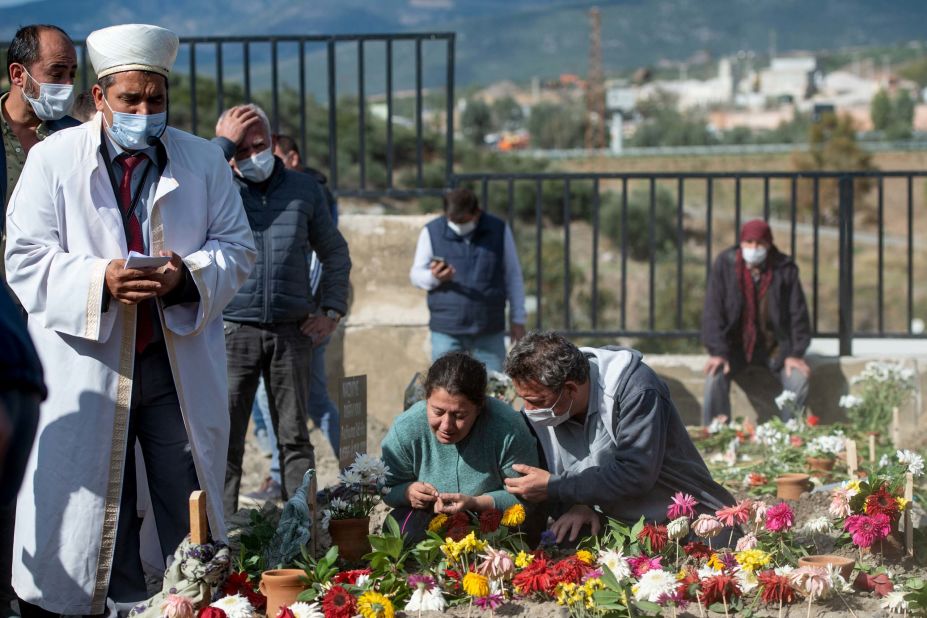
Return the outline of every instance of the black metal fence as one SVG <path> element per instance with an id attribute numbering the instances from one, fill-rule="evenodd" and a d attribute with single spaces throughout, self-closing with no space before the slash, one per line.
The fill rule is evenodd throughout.
<path id="1" fill-rule="evenodd" d="M 915 271 L 927 267 L 927 237 L 915 239 L 916 219 L 926 216 L 924 171 L 825 173 L 620 173 L 456 174 L 454 184 L 473 188 L 490 211 L 508 220 L 518 241 L 534 327 L 562 329 L 574 336 L 681 339 L 697 337 L 706 281 L 718 252 L 735 244 L 742 222 L 759 216 L 771 222 L 776 245 L 799 264 L 815 337 L 838 337 L 841 354 L 851 354 L 853 337 L 923 337 L 927 306 L 927 285 L 915 286 Z"/>
<path id="2" fill-rule="evenodd" d="M 231 105 L 255 101 L 265 107 L 274 129 L 292 133 L 311 162 L 326 172 L 336 194 L 367 197 L 433 195 L 441 191 L 427 187 L 425 165 L 443 163 L 442 176 L 448 181 L 453 171 L 455 33 L 446 32 L 296 36 L 259 36 L 183 37 L 172 79 L 171 123 L 210 138 L 218 115 Z M 83 41 L 78 41 L 79 85 L 85 92 L 93 84 L 94 76 Z M 415 141 L 398 155 L 394 138 L 398 128 L 410 133 L 406 142 Z M 326 121 L 319 131 L 312 131 L 312 111 L 326 115 Z M 385 110 L 374 124 L 370 101 L 377 101 Z M 378 153 L 372 153 L 368 143 L 375 138 L 380 146 Z M 395 176 L 401 165 L 405 173 L 400 183 Z M 402 115 L 396 114 L 396 103 L 404 102 Z M 344 134 L 348 115 L 351 135 Z M 351 157 L 339 156 L 346 148 L 351 151 Z M 9 43 L 0 43 L 0 52 L 4 53 Z M 345 167 L 350 167 L 350 178 L 346 178 Z"/>

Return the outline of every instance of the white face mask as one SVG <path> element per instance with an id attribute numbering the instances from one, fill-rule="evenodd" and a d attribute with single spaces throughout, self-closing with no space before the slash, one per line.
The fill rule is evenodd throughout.
<path id="1" fill-rule="evenodd" d="M 247 180 L 254 182 L 262 182 L 271 176 L 275 163 L 275 159 L 272 147 L 252 155 L 249 158 L 235 161 L 236 165 L 241 176 Z"/>
<path id="2" fill-rule="evenodd" d="M 65 116 L 72 106 L 74 97 L 73 85 L 67 84 L 39 83 L 28 71 L 24 69 L 26 74 L 39 88 L 38 98 L 29 97 L 23 89 L 23 96 L 31 105 L 37 117 L 44 121 L 57 120 Z"/>
<path id="3" fill-rule="evenodd" d="M 757 266 L 763 263 L 767 256 L 767 248 L 762 246 L 758 246 L 754 248 L 742 248 L 742 254 L 745 262 L 751 266 Z"/>
<path id="4" fill-rule="evenodd" d="M 569 420 L 571 414 L 573 399 L 571 398 L 570 404 L 567 410 L 561 414 L 557 414 L 554 410 L 562 397 L 564 391 L 562 391 L 553 405 L 548 408 L 537 408 L 529 410 L 523 407 L 523 411 L 526 416 L 534 425 L 546 427 L 555 427 Z"/>
<path id="5" fill-rule="evenodd" d="M 165 132 L 167 116 L 166 112 L 151 114 L 137 114 L 113 111 L 105 97 L 103 102 L 109 109 L 112 115 L 112 124 L 107 126 L 106 129 L 111 139 L 124 149 L 129 150 L 142 150 L 148 147 L 150 138 L 159 138 Z"/>
<path id="6" fill-rule="evenodd" d="M 475 219 L 466 223 L 455 223 L 451 221 L 448 221 L 448 227 L 455 233 L 460 236 L 465 236 L 474 231 L 477 225 L 477 220 Z"/>

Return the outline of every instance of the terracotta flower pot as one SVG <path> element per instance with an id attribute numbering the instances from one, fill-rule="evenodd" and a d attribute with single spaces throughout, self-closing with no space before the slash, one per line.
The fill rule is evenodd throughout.
<path id="1" fill-rule="evenodd" d="M 369 529 L 369 517 L 351 519 L 331 519 L 329 523 L 329 531 L 333 546 L 338 545 L 340 557 L 348 562 L 359 562 L 363 556 L 372 550 L 368 539 Z"/>
<path id="2" fill-rule="evenodd" d="M 808 474 L 794 473 L 786 473 L 776 478 L 775 480 L 777 487 L 777 497 L 781 499 L 792 500 L 798 500 L 802 494 L 812 489 L 813 485 Z"/>
<path id="3" fill-rule="evenodd" d="M 800 567 L 804 566 L 819 567 L 826 568 L 827 565 L 832 565 L 834 568 L 839 569 L 840 573 L 844 579 L 849 581 L 850 576 L 855 565 L 855 560 L 847 557 L 835 555 L 810 555 L 805 557 L 800 558 L 798 562 Z"/>
<path id="4" fill-rule="evenodd" d="M 835 458 L 821 457 L 814 457 L 808 456 L 806 459 L 806 463 L 811 470 L 825 472 L 831 471 L 834 467 L 836 462 Z"/>
<path id="5" fill-rule="evenodd" d="M 296 602 L 298 595 L 309 587 L 301 579 L 306 575 L 302 569 L 277 569 L 263 572 L 259 588 L 260 592 L 267 597 L 266 614 L 272 618 L 276 616 L 281 607 L 288 607 Z"/>

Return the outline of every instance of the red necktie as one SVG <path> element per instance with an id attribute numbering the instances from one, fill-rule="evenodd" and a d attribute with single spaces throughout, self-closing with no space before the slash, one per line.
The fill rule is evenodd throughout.
<path id="1" fill-rule="evenodd" d="M 145 254 L 144 241 L 140 222 L 134 213 L 130 214 L 129 210 L 132 204 L 131 182 L 134 169 L 147 158 L 143 153 L 119 155 L 118 159 L 123 169 L 122 179 L 119 188 L 120 209 L 126 222 L 127 246 L 129 250 Z M 151 318 L 150 304 L 148 300 L 137 303 L 137 315 L 135 348 L 137 353 L 141 353 L 150 342 L 153 336 L 153 326 Z M 140 192 L 143 187 L 137 188 Z"/>

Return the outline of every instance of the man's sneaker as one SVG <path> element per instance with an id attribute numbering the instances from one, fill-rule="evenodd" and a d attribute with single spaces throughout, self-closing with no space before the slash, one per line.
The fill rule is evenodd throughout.
<path id="1" fill-rule="evenodd" d="M 277 502 L 282 501 L 282 487 L 277 481 L 270 477 L 266 477 L 257 491 L 246 494 L 244 497 L 260 502 L 273 501 Z"/>

